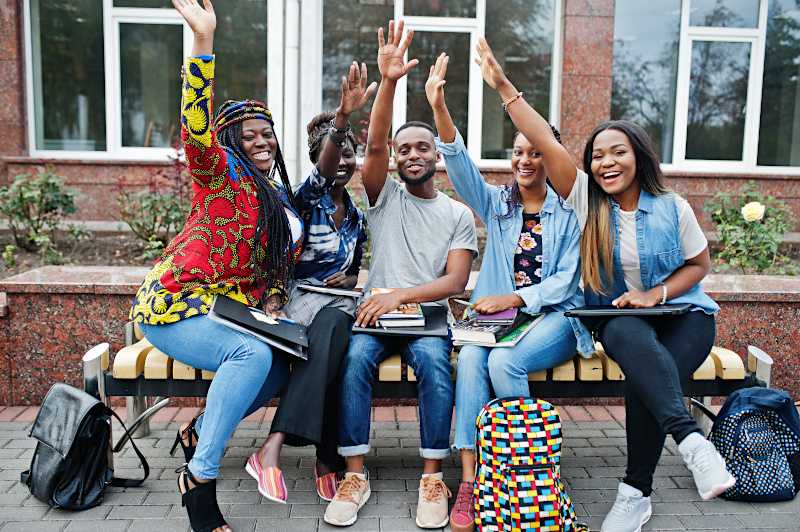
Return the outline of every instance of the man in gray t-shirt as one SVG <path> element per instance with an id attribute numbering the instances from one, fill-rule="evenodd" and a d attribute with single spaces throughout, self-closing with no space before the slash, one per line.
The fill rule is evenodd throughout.
<path id="1" fill-rule="evenodd" d="M 390 23 L 387 45 L 379 32 L 378 65 L 382 78 L 371 113 L 362 178 L 369 203 L 367 214 L 372 242 L 372 259 L 366 288 L 394 288 L 394 292 L 367 297 L 357 309 L 356 325 L 373 326 L 379 317 L 405 303 L 435 302 L 446 306 L 448 297 L 462 293 L 468 280 L 472 260 L 477 252 L 474 219 L 470 209 L 436 190 L 432 179 L 439 156 L 435 148 L 434 131 L 427 123 L 409 122 L 397 129 L 393 142 L 398 172 L 402 184 L 388 177 L 389 149 L 386 141 L 390 132 L 393 101 L 397 81 L 416 64 L 416 59 L 405 63 L 404 54 L 411 39 L 409 35 L 401 45 L 402 27 L 400 22 L 397 33 Z M 442 481 L 441 462 L 449 453 L 449 438 L 454 395 L 450 358 L 452 347 L 450 339 L 442 337 L 401 337 L 358 333 L 352 335 L 342 372 L 338 452 L 346 459 L 347 469 L 337 494 L 327 508 L 323 519 L 330 524 L 344 527 L 355 522 L 358 511 L 369 498 L 369 482 L 364 473 L 364 456 L 369 450 L 370 416 L 373 384 L 379 362 L 398 351 L 417 377 L 421 442 L 420 453 L 425 463 L 420 485 L 416 522 L 421 528 L 442 528 L 448 524 L 447 488 Z"/>

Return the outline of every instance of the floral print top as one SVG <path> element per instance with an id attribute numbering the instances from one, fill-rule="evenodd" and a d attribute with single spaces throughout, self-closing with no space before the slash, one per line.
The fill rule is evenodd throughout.
<path id="1" fill-rule="evenodd" d="M 542 279 L 542 225 L 539 213 L 532 214 L 523 212 L 523 222 L 514 259 L 515 287 L 520 288 L 540 283 Z"/>

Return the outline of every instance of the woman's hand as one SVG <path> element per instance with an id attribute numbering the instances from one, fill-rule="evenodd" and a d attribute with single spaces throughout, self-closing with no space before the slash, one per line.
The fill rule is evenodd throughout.
<path id="1" fill-rule="evenodd" d="M 363 62 L 359 70 L 358 63 L 354 62 L 350 65 L 348 76 L 343 76 L 341 84 L 341 99 L 337 114 L 341 114 L 346 117 L 363 107 L 377 88 L 377 83 L 374 82 L 367 87 L 367 70 L 366 66 Z"/>
<path id="2" fill-rule="evenodd" d="M 357 285 L 358 275 L 348 275 L 344 272 L 338 272 L 324 280 L 324 285 L 327 287 L 331 287 L 351 289 Z"/>
<path id="3" fill-rule="evenodd" d="M 211 0 L 203 0 L 203 6 L 202 8 L 197 0 L 172 0 L 173 5 L 191 28 L 195 36 L 212 37 L 215 31 L 216 25 L 216 16 Z"/>
<path id="4" fill-rule="evenodd" d="M 500 87 L 508 83 L 508 79 L 505 74 L 502 68 L 497 61 L 485 38 L 481 37 L 476 47 L 479 56 L 475 61 L 480 66 L 482 77 L 489 86 L 496 90 Z"/>
<path id="5" fill-rule="evenodd" d="M 264 303 L 263 308 L 264 312 L 274 318 L 285 317 L 285 315 L 282 310 L 282 302 L 280 294 L 273 294 L 267 298 L 267 299 Z"/>
<path id="6" fill-rule="evenodd" d="M 486 296 L 479 299 L 472 305 L 473 310 L 481 314 L 490 314 L 500 312 L 512 308 L 518 308 L 524 306 L 524 301 L 515 293 L 497 296 Z"/>
<path id="7" fill-rule="evenodd" d="M 645 292 L 641 292 L 636 290 L 631 290 L 624 293 L 619 297 L 612 301 L 612 305 L 621 308 L 648 308 L 653 307 L 660 303 L 662 298 L 662 292 L 660 286 Z"/>
<path id="8" fill-rule="evenodd" d="M 446 83 L 446 75 L 449 58 L 444 52 L 437 57 L 436 64 L 431 66 L 428 78 L 425 85 L 425 90 L 428 101 L 430 105 L 434 110 L 445 106 L 445 100 L 443 87 Z"/>
<path id="9" fill-rule="evenodd" d="M 385 42 L 382 26 L 378 31 L 378 56 L 377 60 L 379 71 L 382 77 L 395 81 L 407 74 L 410 70 L 418 64 L 418 59 L 412 59 L 406 63 L 404 57 L 407 50 L 413 38 L 413 30 L 409 31 L 404 40 L 403 35 L 404 22 L 400 21 L 395 29 L 394 21 L 390 19 L 388 33 L 388 38 Z"/>

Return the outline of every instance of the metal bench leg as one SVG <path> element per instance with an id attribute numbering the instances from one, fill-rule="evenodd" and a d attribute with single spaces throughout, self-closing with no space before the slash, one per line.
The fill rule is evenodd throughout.
<path id="1" fill-rule="evenodd" d="M 105 404 L 108 404 L 105 389 L 104 371 L 107 367 L 110 347 L 108 343 L 101 343 L 88 351 L 82 358 L 83 368 L 84 391 L 98 399 Z M 109 433 L 108 458 L 108 464 L 113 470 L 113 435 L 111 431 Z"/>
<path id="2" fill-rule="evenodd" d="M 754 346 L 748 346 L 747 366 L 749 372 L 753 374 L 768 387 L 770 387 L 771 377 L 771 369 L 774 362 L 770 356 L 762 350 Z"/>
<path id="3" fill-rule="evenodd" d="M 703 433 L 707 435 L 710 431 L 713 423 L 705 413 L 699 408 L 693 404 L 690 404 L 689 409 L 692 416 L 695 420 Z M 694 398 L 710 410 L 711 407 L 711 396 L 707 396 Z"/>
<path id="4" fill-rule="evenodd" d="M 147 409 L 147 401 L 145 396 L 128 396 L 126 399 L 126 404 L 127 420 L 139 420 Z M 140 422 L 135 430 L 132 428 L 128 428 L 134 438 L 142 438 L 150 435 L 149 416 Z"/>

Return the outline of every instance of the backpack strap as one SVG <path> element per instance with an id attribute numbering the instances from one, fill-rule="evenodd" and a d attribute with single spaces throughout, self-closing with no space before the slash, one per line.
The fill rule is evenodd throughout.
<path id="1" fill-rule="evenodd" d="M 694 398 L 690 398 L 691 405 L 697 408 L 701 411 L 713 422 L 715 422 L 718 416 L 713 413 L 706 405 Z"/>
<path id="2" fill-rule="evenodd" d="M 150 470 L 148 462 L 135 443 L 127 428 L 115 411 L 110 408 L 107 408 L 107 412 L 111 414 L 119 422 L 133 449 L 139 459 L 144 471 L 143 479 L 135 479 L 121 478 L 114 476 L 109 482 L 110 486 L 121 487 L 135 487 L 139 486 L 148 478 Z"/>

